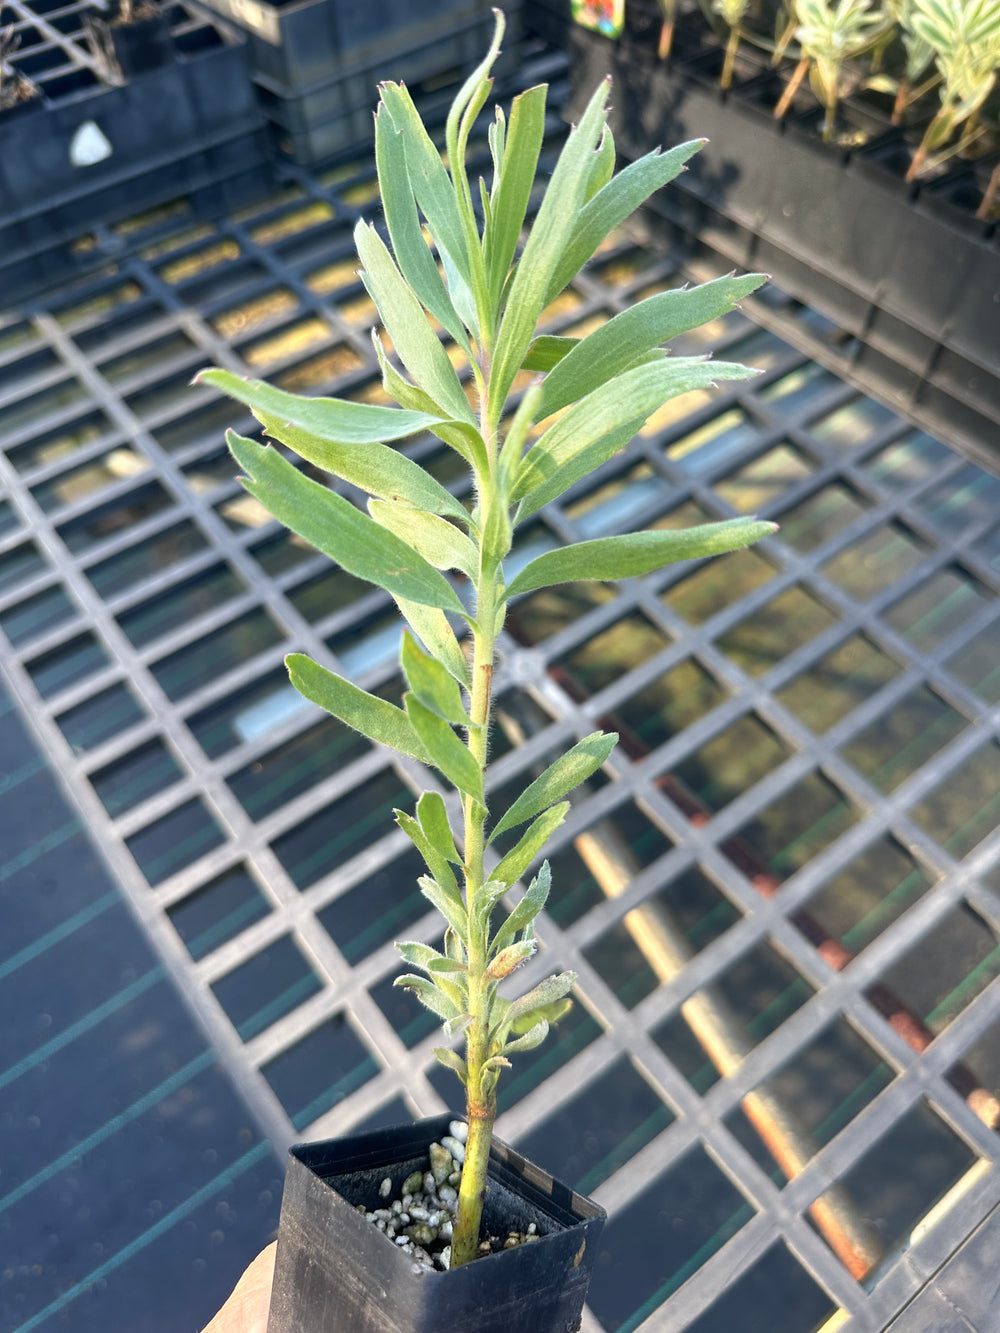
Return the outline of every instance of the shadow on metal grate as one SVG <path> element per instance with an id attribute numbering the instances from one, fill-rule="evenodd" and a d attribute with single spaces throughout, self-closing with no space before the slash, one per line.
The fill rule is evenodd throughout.
<path id="1" fill-rule="evenodd" d="M 518 542 L 515 561 L 570 539 L 752 511 L 780 520 L 781 532 L 750 553 L 625 584 L 560 587 L 524 597 L 513 607 L 497 688 L 497 794 L 566 740 L 613 723 L 624 741 L 560 830 L 541 956 L 523 983 L 556 964 L 581 974 L 573 1015 L 502 1084 L 501 1132 L 605 1204 L 612 1213 L 591 1294 L 588 1330 L 884 1330 L 1000 1201 L 1000 1010 L 999 481 L 795 349 L 837 334 L 775 290 L 685 341 L 685 352 L 714 351 L 758 366 L 758 380 L 668 403 L 622 454 L 542 514 Z M 189 379 L 206 362 L 267 377 L 285 388 L 382 401 L 369 335 L 374 311 L 356 276 L 350 229 L 376 198 L 369 166 L 351 163 L 314 178 L 294 169 L 284 194 L 226 222 L 178 229 L 102 276 L 0 325 L 0 611 L 6 678 L 168 972 L 180 987 L 262 1132 L 275 1146 L 456 1105 L 456 1092 L 429 1053 L 438 1036 L 408 996 L 391 988 L 399 933 L 433 940 L 437 925 L 412 889 L 415 865 L 387 815 L 435 777 L 362 741 L 294 695 L 280 666 L 284 652 L 303 648 L 389 698 L 399 694 L 392 604 L 286 534 L 237 486 L 221 438 L 236 409 Z M 659 254 L 622 231 L 547 312 L 549 331 L 580 334 L 647 293 L 714 272 L 711 256 Z M 411 452 L 460 493 L 463 482 L 444 446 L 425 438 Z"/>

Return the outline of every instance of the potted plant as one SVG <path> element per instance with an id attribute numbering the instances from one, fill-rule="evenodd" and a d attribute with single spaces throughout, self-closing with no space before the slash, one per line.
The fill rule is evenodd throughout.
<path id="1" fill-rule="evenodd" d="M 5 114 L 6 118 L 40 106 L 41 100 L 36 85 L 11 63 L 11 58 L 19 47 L 19 37 L 15 36 L 13 24 L 4 29 L 0 29 L 0 114 Z"/>
<path id="2" fill-rule="evenodd" d="M 173 57 L 173 47 L 169 16 L 156 0 L 117 0 L 115 11 L 111 17 L 89 16 L 85 19 L 89 44 L 100 62 L 102 77 L 109 83 L 126 81 L 169 62 Z"/>
<path id="3" fill-rule="evenodd" d="M 681 170 L 700 142 L 650 153 L 618 175 L 607 118 L 608 80 L 597 87 L 563 148 L 521 252 L 517 254 L 543 137 L 546 87 L 524 91 L 488 128 L 494 178 L 474 198 L 465 166 L 469 135 L 488 96 L 504 24 L 498 11 L 493 44 L 452 104 L 446 127 L 447 170 L 402 84 L 383 84 L 376 119 L 376 162 L 389 243 L 363 219 L 354 232 L 363 275 L 399 365 L 373 333 L 385 389 L 399 407 L 298 397 L 218 369 L 198 376 L 248 406 L 274 444 L 367 494 L 367 513 L 299 470 L 279 448 L 228 432 L 244 487 L 282 522 L 348 571 L 390 592 L 408 625 L 402 637 L 403 707 L 375 697 L 298 652 L 286 659 L 293 684 L 303 695 L 367 737 L 436 769 L 449 798 L 433 787 L 396 818 L 427 864 L 419 890 L 444 919 L 443 948 L 408 940 L 397 946 L 409 970 L 397 980 L 442 1021 L 446 1039 L 434 1054 L 465 1086 L 467 1121 L 436 1121 L 293 1149 L 283 1208 L 269 1330 L 437 1330 L 446 1326 L 526 1332 L 577 1328 L 601 1211 L 493 1138 L 497 1081 L 518 1053 L 539 1045 L 570 1005 L 575 974 L 550 975 L 519 996 L 504 995 L 505 982 L 537 952 L 534 925 L 549 892 L 550 870 L 544 861 L 523 893 L 516 888 L 569 812 L 568 794 L 608 760 L 617 737 L 598 732 L 581 739 L 537 777 L 505 811 L 490 811 L 488 735 L 497 640 L 511 597 L 563 581 L 641 577 L 671 562 L 738 549 L 774 530 L 774 525 L 744 517 L 680 531 L 648 531 L 568 545 L 505 574 L 517 530 L 532 514 L 623 448 L 648 417 L 673 395 L 754 373 L 739 365 L 669 355 L 663 342 L 729 311 L 764 278 L 732 276 L 651 296 L 581 339 L 537 335 L 541 314 L 614 228 Z M 462 456 L 471 471 L 475 498 L 469 509 L 390 443 L 429 430 Z M 434 324 L 460 348 L 470 379 L 463 385 Z M 463 598 L 442 571 L 454 571 L 469 596 Z"/>

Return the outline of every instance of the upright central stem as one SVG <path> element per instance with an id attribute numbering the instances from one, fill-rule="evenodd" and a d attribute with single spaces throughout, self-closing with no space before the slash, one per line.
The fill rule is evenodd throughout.
<path id="1" fill-rule="evenodd" d="M 468 954 L 469 1022 L 466 1039 L 468 1136 L 459 1195 L 459 1209 L 452 1240 L 451 1267 L 456 1267 L 473 1259 L 477 1250 L 487 1179 L 487 1166 L 497 1108 L 492 1080 L 488 1080 L 489 1092 L 482 1092 L 483 1069 L 489 1057 L 489 1014 L 486 977 L 489 925 L 477 925 L 473 908 L 485 881 L 484 864 L 486 808 L 468 795 L 464 803 L 466 906 L 469 913 Z M 481 549 L 477 594 L 468 749 L 484 773 L 486 768 L 495 642 L 497 567 L 494 559 Z M 491 506 L 503 501 L 496 493 L 495 448 L 489 448 L 490 474 L 481 479 L 480 510 L 480 533 L 485 533 Z M 482 419 L 484 426 L 488 419 L 488 392 L 483 394 Z"/>

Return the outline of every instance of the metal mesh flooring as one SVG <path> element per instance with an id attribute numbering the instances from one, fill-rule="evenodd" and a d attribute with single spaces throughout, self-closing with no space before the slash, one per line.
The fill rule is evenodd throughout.
<path id="1" fill-rule="evenodd" d="M 513 607 L 497 682 L 495 793 L 598 724 L 620 729 L 623 741 L 553 843 L 554 892 L 525 986 L 557 967 L 580 972 L 574 1015 L 502 1080 L 500 1133 L 594 1196 L 611 1214 L 592 1289 L 587 1329 L 882 1330 L 1000 1199 L 995 1091 L 1000 1073 L 1000 753 L 999 482 L 795 350 L 835 333 L 774 291 L 685 342 L 762 368 L 758 380 L 667 404 L 623 454 L 538 517 L 515 554 L 619 530 L 758 511 L 783 527 L 751 553 L 616 586 L 588 585 L 532 593 Z M 300 701 L 284 680 L 283 653 L 303 649 L 389 698 L 400 690 L 393 605 L 278 529 L 235 482 L 221 435 L 240 410 L 188 381 L 207 362 L 267 377 L 285 388 L 381 401 L 369 334 L 374 312 L 356 276 L 350 229 L 376 190 L 361 164 L 314 178 L 298 171 L 281 197 L 220 225 L 188 225 L 182 207 L 131 260 L 0 325 L 0 614 L 5 677 L 168 970 L 193 1006 L 222 1064 L 275 1147 L 458 1105 L 458 1083 L 431 1059 L 438 1032 L 408 995 L 392 989 L 399 935 L 433 940 L 438 926 L 413 889 L 416 865 L 388 815 L 436 777 L 372 747 Z M 691 271 L 622 232 L 548 312 L 549 331 L 583 332 L 646 293 L 686 280 Z M 863 1281 L 849 1275 L 814 1222 L 838 1182 L 884 1255 Z M 796 1114 L 811 1145 L 806 1162 L 778 1164 L 740 1106 L 759 1089 Z M 727 1008 L 739 1054 L 708 1056 L 689 1020 L 706 996 Z M 428 438 L 412 448 L 448 485 L 462 486 L 448 450 Z"/>

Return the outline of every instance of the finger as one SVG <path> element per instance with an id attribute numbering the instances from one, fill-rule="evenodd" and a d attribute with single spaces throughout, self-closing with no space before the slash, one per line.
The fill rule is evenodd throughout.
<path id="1" fill-rule="evenodd" d="M 269 1306 L 275 1259 L 276 1243 L 272 1243 L 255 1258 L 240 1278 L 233 1292 L 222 1308 L 205 1329 L 203 1333 L 266 1333 Z"/>

